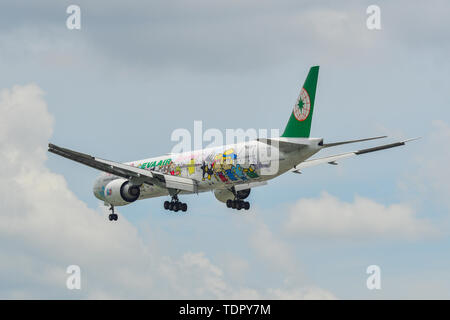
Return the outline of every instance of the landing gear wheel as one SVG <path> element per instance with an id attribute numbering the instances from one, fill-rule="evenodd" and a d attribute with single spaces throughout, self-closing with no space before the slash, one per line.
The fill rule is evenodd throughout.
<path id="1" fill-rule="evenodd" d="M 169 201 L 165 201 L 164 204 L 164 209 L 167 210 L 169 209 L 170 203 Z"/>
<path id="2" fill-rule="evenodd" d="M 178 197 L 176 194 L 172 196 L 172 200 L 169 202 L 170 201 L 165 201 L 164 204 L 164 209 L 176 212 L 180 211 L 186 212 L 187 210 L 187 204 L 179 201 Z"/>
<path id="3" fill-rule="evenodd" d="M 118 219 L 118 215 L 116 214 L 109 214 L 108 218 L 109 218 L 110 221 L 117 221 Z"/>
<path id="4" fill-rule="evenodd" d="M 118 215 L 114 213 L 114 206 L 111 205 L 109 209 L 111 211 L 111 215 L 110 213 L 108 217 L 109 219 L 109 221 L 117 221 L 118 219 Z"/>
<path id="5" fill-rule="evenodd" d="M 226 206 L 229 208 L 240 210 L 244 209 L 245 210 L 249 210 L 250 208 L 250 203 L 246 201 L 244 201 L 240 199 L 233 199 L 235 200 L 228 199 L 226 202 Z"/>

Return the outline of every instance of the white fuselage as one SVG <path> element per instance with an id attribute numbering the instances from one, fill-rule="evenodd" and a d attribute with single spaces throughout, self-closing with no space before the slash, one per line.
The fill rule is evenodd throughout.
<path id="1" fill-rule="evenodd" d="M 198 193 L 218 189 L 230 189 L 234 186 L 262 182 L 272 179 L 284 173 L 319 151 L 321 147 L 319 142 L 323 139 L 305 138 L 297 139 L 290 144 L 291 148 L 286 148 L 286 141 L 280 139 L 271 139 L 272 145 L 257 140 L 229 145 L 208 148 L 200 150 L 162 156 L 129 162 L 125 164 L 144 169 L 182 177 L 187 177 L 196 181 L 198 186 Z M 169 195 L 169 189 L 143 183 L 140 188 L 139 200 L 143 199 Z M 105 187 L 110 181 L 121 178 L 104 172 L 94 183 L 94 195 L 101 200 L 105 200 Z M 181 191 L 181 194 L 190 193 Z"/>

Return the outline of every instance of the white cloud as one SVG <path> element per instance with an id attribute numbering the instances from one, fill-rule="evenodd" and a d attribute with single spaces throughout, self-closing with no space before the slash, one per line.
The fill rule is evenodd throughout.
<path id="1" fill-rule="evenodd" d="M 283 293 L 285 289 L 271 289 L 261 288 L 257 290 L 241 285 L 231 285 L 224 271 L 201 252 L 189 252 L 175 258 L 166 253 L 161 255 L 154 249 L 156 244 L 149 245 L 144 242 L 135 228 L 123 217 L 116 223 L 109 223 L 106 218 L 107 209 L 91 210 L 69 190 L 63 176 L 52 173 L 45 165 L 47 142 L 52 132 L 53 119 L 47 110 L 42 91 L 34 84 L 0 91 L 0 160 L 2 164 L 0 171 L 0 279 L 0 298 L 207 298 L 274 298 L 286 296 L 296 298 L 309 297 L 309 290 L 302 294 Z M 73 264 L 81 266 L 82 288 L 79 292 L 66 290 L 66 267 Z M 267 230 L 263 231 L 260 237 L 267 238 Z M 269 251 L 278 251 L 277 246 Z"/>
<path id="2" fill-rule="evenodd" d="M 324 192 L 319 198 L 301 199 L 288 209 L 288 218 L 285 224 L 285 228 L 289 233 L 304 236 L 315 236 L 335 239 L 340 238 L 349 239 L 353 238 L 366 239 L 377 238 L 378 240 L 395 238 L 412 239 L 436 234 L 437 230 L 425 219 L 417 218 L 413 209 L 407 204 L 394 204 L 386 206 L 367 198 L 356 196 L 353 202 L 345 202 Z"/>
<path id="3" fill-rule="evenodd" d="M 300 276 L 300 267 L 295 259 L 291 248 L 286 243 L 275 236 L 269 228 L 262 220 L 255 216 L 249 216 L 246 221 L 252 226 L 252 230 L 249 239 L 251 245 L 259 256 L 267 263 L 265 264 L 273 269 L 281 271 L 290 276 Z"/>
<path id="4" fill-rule="evenodd" d="M 238 282 L 244 281 L 250 270 L 250 263 L 245 259 L 237 254 L 230 252 L 226 252 L 221 254 L 218 258 L 218 262 L 222 267 L 224 271 L 231 280 Z"/>

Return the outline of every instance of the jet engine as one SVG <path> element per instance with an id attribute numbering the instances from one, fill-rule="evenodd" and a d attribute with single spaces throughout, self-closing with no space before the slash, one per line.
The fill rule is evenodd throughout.
<path id="1" fill-rule="evenodd" d="M 106 184 L 104 191 L 105 202 L 106 202 L 114 206 L 122 206 L 130 203 L 135 201 L 139 198 L 140 194 L 140 187 L 136 185 L 131 184 L 127 179 L 116 179 Z"/>
<path id="2" fill-rule="evenodd" d="M 229 200 L 234 200 L 235 198 L 234 194 L 230 191 L 227 189 L 216 189 L 214 192 L 215 198 L 221 202 L 226 203 L 228 199 Z M 249 196 L 251 189 L 247 189 L 243 190 L 237 191 L 237 195 L 238 199 L 242 200 L 247 198 Z"/>
<path id="3" fill-rule="evenodd" d="M 238 191 L 237 192 L 238 199 L 242 200 L 247 198 L 250 195 L 251 189 L 246 189 Z"/>

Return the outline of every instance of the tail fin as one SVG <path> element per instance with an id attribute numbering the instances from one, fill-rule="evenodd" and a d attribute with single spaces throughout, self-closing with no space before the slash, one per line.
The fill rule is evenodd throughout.
<path id="1" fill-rule="evenodd" d="M 318 76 L 319 66 L 314 66 L 310 68 L 310 70 L 298 98 L 284 132 L 281 137 L 309 137 L 314 107 L 315 96 Z"/>

